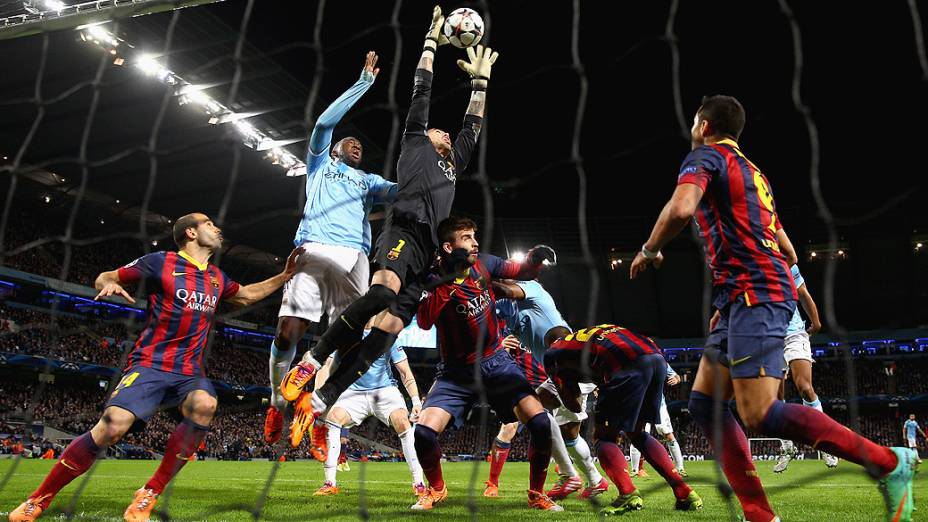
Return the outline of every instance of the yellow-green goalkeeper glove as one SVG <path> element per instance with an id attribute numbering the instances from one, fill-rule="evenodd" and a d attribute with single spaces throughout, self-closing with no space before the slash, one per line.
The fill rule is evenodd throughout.
<path id="1" fill-rule="evenodd" d="M 472 84 L 476 89 L 477 84 L 485 88 L 487 82 L 490 78 L 492 67 L 498 57 L 498 53 L 493 51 L 488 47 L 485 48 L 481 45 L 476 45 L 476 52 L 473 46 L 466 49 L 468 61 L 458 59 L 456 64 L 472 78 Z"/>

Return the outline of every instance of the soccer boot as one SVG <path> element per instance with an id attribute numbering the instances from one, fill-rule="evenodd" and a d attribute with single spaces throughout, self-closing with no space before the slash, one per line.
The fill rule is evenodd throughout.
<path id="1" fill-rule="evenodd" d="M 649 479 L 650 477 L 648 473 L 642 468 L 643 469 L 639 469 L 635 475 L 638 478 L 645 479 Z"/>
<path id="2" fill-rule="evenodd" d="M 337 471 L 342 472 L 347 472 L 351 470 L 350 465 L 349 465 L 347 460 L 344 461 L 337 464 Z"/>
<path id="3" fill-rule="evenodd" d="M 290 429 L 290 440 L 291 446 L 295 448 L 299 446 L 307 429 L 313 425 L 320 412 L 314 411 L 312 403 L 312 392 L 304 392 L 300 394 L 299 398 L 294 405 L 294 415 Z"/>
<path id="4" fill-rule="evenodd" d="M 295 366 L 285 375 L 280 384 L 279 390 L 283 398 L 288 401 L 293 401 L 298 398 L 306 385 L 312 378 L 318 370 L 312 363 L 303 361 Z"/>
<path id="5" fill-rule="evenodd" d="M 338 487 L 326 481 L 312 496 L 331 496 L 338 495 L 340 491 Z"/>
<path id="6" fill-rule="evenodd" d="M 279 441 L 281 437 L 283 425 L 283 415 L 277 407 L 272 405 L 267 408 L 264 426 L 264 436 L 266 443 L 272 445 Z"/>
<path id="7" fill-rule="evenodd" d="M 412 487 L 414 494 L 418 497 L 420 497 L 425 494 L 427 490 L 426 486 L 422 483 L 421 482 L 419 483 L 412 486 Z"/>
<path id="8" fill-rule="evenodd" d="M 564 511 L 564 508 L 556 503 L 544 493 L 531 490 L 527 490 L 528 498 L 528 504 L 530 508 L 555 512 L 559 512 Z"/>
<path id="9" fill-rule="evenodd" d="M 591 499 L 607 491 L 609 487 L 608 481 L 603 477 L 598 484 L 594 485 L 590 485 L 585 488 L 579 495 L 579 499 Z"/>
<path id="10" fill-rule="evenodd" d="M 602 516 L 613 516 L 620 515 L 632 511 L 641 510 L 643 506 L 643 501 L 639 490 L 637 489 L 627 494 L 621 494 L 608 506 L 601 510 Z"/>
<path id="11" fill-rule="evenodd" d="M 327 454 L 327 435 L 328 427 L 323 423 L 315 422 L 312 428 L 310 453 L 318 462 L 325 462 Z"/>
<path id="12" fill-rule="evenodd" d="M 498 485 L 493 483 L 489 481 L 486 481 L 486 486 L 482 496 L 490 498 L 495 498 L 499 497 L 499 490 Z"/>
<path id="13" fill-rule="evenodd" d="M 703 506 L 703 502 L 700 496 L 695 491 L 691 490 L 688 496 L 684 499 L 676 499 L 674 509 L 684 511 L 693 511 L 701 509 Z"/>
<path id="14" fill-rule="evenodd" d="M 838 464 L 839 460 L 837 456 L 822 452 L 822 456 L 825 463 L 828 468 L 836 468 Z"/>
<path id="15" fill-rule="evenodd" d="M 414 510 L 429 510 L 433 509 L 434 505 L 443 502 L 447 497 L 447 486 L 440 491 L 435 490 L 434 488 L 428 487 L 423 495 L 419 497 L 416 503 L 410 508 Z"/>
<path id="16" fill-rule="evenodd" d="M 569 477 L 561 476 L 557 483 L 545 494 L 553 500 L 562 500 L 572 493 L 581 489 L 583 484 L 582 480 L 579 476 Z"/>
<path id="17" fill-rule="evenodd" d="M 49 501 L 49 495 L 30 498 L 21 504 L 9 514 L 9 522 L 32 522 L 37 519 L 48 505 Z"/>
<path id="18" fill-rule="evenodd" d="M 898 463 L 894 470 L 879 480 L 879 489 L 883 495 L 886 508 L 886 520 L 893 522 L 907 522 L 911 520 L 914 504 L 912 496 L 912 485 L 916 462 L 915 453 L 910 449 L 898 447 L 891 448 L 897 457 Z"/>
<path id="19" fill-rule="evenodd" d="M 688 477 L 688 474 L 684 468 L 680 468 L 676 470 L 681 477 Z"/>
<path id="20" fill-rule="evenodd" d="M 792 459 L 792 455 L 788 453 L 784 453 L 779 456 L 775 465 L 773 468 L 774 473 L 781 473 L 787 470 L 789 464 Z"/>
<path id="21" fill-rule="evenodd" d="M 157 501 L 158 495 L 150 489 L 142 487 L 136 491 L 134 500 L 126 509 L 124 513 L 124 520 L 127 522 L 149 522 L 152 511 Z"/>

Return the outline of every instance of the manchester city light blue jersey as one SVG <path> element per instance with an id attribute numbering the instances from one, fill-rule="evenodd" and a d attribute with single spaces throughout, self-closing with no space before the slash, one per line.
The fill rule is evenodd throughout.
<path id="1" fill-rule="evenodd" d="M 388 352 L 376 359 L 365 374 L 363 375 L 349 387 L 349 390 L 360 391 L 368 391 L 397 385 L 392 373 L 391 362 L 394 364 L 407 360 L 407 356 L 403 347 L 398 344 L 394 344 Z M 337 353 L 330 356 L 337 359 Z"/>
<path id="2" fill-rule="evenodd" d="M 917 422 L 910 419 L 905 421 L 904 427 L 906 431 L 906 436 L 911 439 L 916 437 L 918 426 Z"/>
<path id="3" fill-rule="evenodd" d="M 332 103 L 319 117 L 312 132 L 306 164 L 306 200 L 300 224 L 293 243 L 298 246 L 306 242 L 312 242 L 353 248 L 369 254 L 371 245 L 371 229 L 367 217 L 373 205 L 390 203 L 395 199 L 397 188 L 394 183 L 384 180 L 381 176 L 367 173 L 334 159 L 330 155 L 333 129 L 340 119 L 373 83 L 373 76 L 362 74 L 361 78 L 348 90 Z"/>
<path id="4" fill-rule="evenodd" d="M 538 281 L 516 281 L 525 293 L 525 299 L 519 300 L 501 299 L 497 300 L 497 312 L 499 317 L 505 321 L 507 330 L 518 338 L 521 344 L 531 350 L 534 357 L 542 359 L 547 348 L 544 343 L 544 337 L 549 330 L 558 326 L 570 329 L 557 309 L 552 297 Z"/>
<path id="5" fill-rule="evenodd" d="M 799 312 L 799 307 L 798 304 L 787 328 L 787 336 L 804 331 L 806 326 Z M 795 287 L 798 291 L 799 287 L 804 284 L 804 280 L 799 270 L 798 265 L 791 265 L 791 273 Z"/>

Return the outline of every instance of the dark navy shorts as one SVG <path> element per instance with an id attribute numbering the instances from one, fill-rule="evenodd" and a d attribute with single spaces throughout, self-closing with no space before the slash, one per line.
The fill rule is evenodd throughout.
<path id="1" fill-rule="evenodd" d="M 188 376 L 139 366 L 129 368 L 125 370 L 119 383 L 107 402 L 106 407 L 115 406 L 125 409 L 133 413 L 138 420 L 145 422 L 161 407 L 171 407 L 181 404 L 189 393 L 196 390 L 203 390 L 216 398 L 216 392 L 210 380 L 202 376 Z"/>
<path id="2" fill-rule="evenodd" d="M 721 353 L 720 362 L 730 369 L 731 378 L 783 377 L 784 344 L 787 328 L 796 306 L 796 301 L 760 303 L 748 307 L 741 298 L 724 306 L 720 311 L 720 320 L 707 338 L 706 347 L 718 349 Z"/>
<path id="3" fill-rule="evenodd" d="M 636 427 L 640 423 L 660 424 L 660 410 L 663 394 L 663 387 L 666 380 L 667 366 L 663 356 L 659 354 L 649 354 L 638 357 L 634 364 L 621 370 L 607 383 L 599 387 L 598 398 L 596 405 L 596 422 L 626 433 L 634 432 Z"/>
<path id="4" fill-rule="evenodd" d="M 487 403 L 496 413 L 499 420 L 505 424 L 517 421 L 513 410 L 524 397 L 536 394 L 517 364 L 505 350 L 500 350 L 481 362 L 482 385 L 486 391 Z M 447 411 L 452 417 L 453 428 L 462 428 L 470 409 L 479 403 L 480 396 L 474 384 L 473 367 L 457 368 L 447 368 L 440 364 L 435 380 L 427 395 L 423 408 L 435 407 Z"/>

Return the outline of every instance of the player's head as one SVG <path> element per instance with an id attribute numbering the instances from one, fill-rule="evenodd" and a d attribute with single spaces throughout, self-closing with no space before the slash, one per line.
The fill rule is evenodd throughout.
<path id="1" fill-rule="evenodd" d="M 435 149 L 441 156 L 446 156 L 451 152 L 452 144 L 450 134 L 440 129 L 433 128 L 426 131 Z"/>
<path id="2" fill-rule="evenodd" d="M 739 101 L 733 97 L 723 95 L 705 96 L 694 118 L 694 124 L 691 130 L 691 140 L 693 149 L 705 144 L 707 140 L 717 141 L 723 139 L 729 138 L 738 141 L 745 124 L 745 110 Z"/>
<path id="3" fill-rule="evenodd" d="M 184 249 L 188 243 L 193 242 L 202 247 L 214 250 L 220 248 L 223 240 L 222 231 L 212 221 L 209 217 L 201 213 L 191 213 L 178 218 L 175 222 L 173 228 L 173 237 L 175 242 L 179 249 Z"/>
<path id="4" fill-rule="evenodd" d="M 441 243 L 441 255 L 450 254 L 454 249 L 461 248 L 465 249 L 474 257 L 479 251 L 479 245 L 476 239 L 477 224 L 467 217 L 450 216 L 439 223 L 437 234 Z"/>
<path id="5" fill-rule="evenodd" d="M 911 420 L 915 420 L 915 416 L 916 417 L 914 413 L 910 413 L 909 418 Z"/>
<path id="6" fill-rule="evenodd" d="M 363 149 L 360 141 L 354 137 L 348 136 L 338 141 L 331 149 L 330 154 L 333 159 L 339 160 L 356 169 L 360 164 L 362 159 Z"/>
<path id="7" fill-rule="evenodd" d="M 571 332 L 569 328 L 562 326 L 555 326 L 547 331 L 544 337 L 544 343 L 546 347 L 549 347 L 557 340 L 570 335 Z"/>

